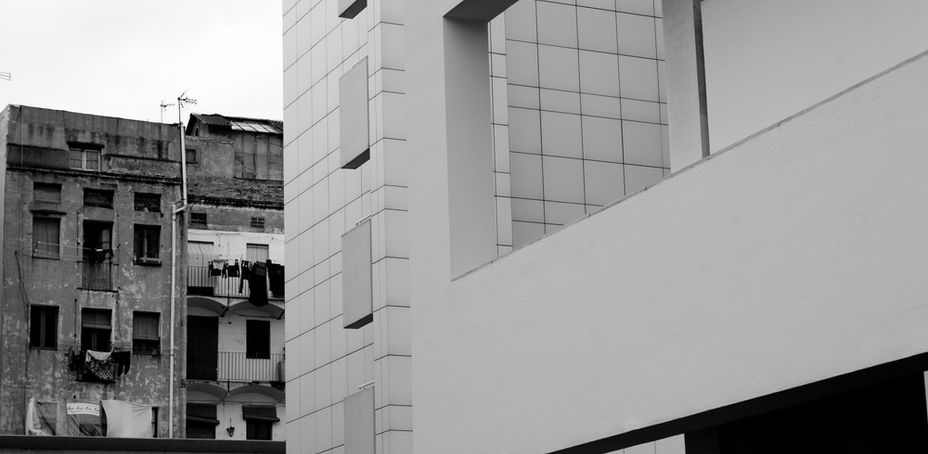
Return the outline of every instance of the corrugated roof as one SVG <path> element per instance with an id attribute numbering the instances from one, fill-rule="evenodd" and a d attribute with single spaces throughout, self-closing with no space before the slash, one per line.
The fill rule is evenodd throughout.
<path id="1" fill-rule="evenodd" d="M 263 133 L 278 134 L 283 134 L 283 122 L 278 120 L 261 119 L 242 117 L 234 117 L 217 114 L 204 114 L 192 113 L 190 116 L 210 126 L 226 127 L 234 130 Z"/>

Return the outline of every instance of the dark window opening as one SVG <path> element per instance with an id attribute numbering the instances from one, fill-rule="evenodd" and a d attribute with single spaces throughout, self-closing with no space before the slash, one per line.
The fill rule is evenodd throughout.
<path id="1" fill-rule="evenodd" d="M 259 359 L 270 359 L 270 322 L 265 320 L 246 320 L 246 358 Z"/>
<path id="2" fill-rule="evenodd" d="M 265 218 L 263 217 L 251 217 L 250 224 L 251 227 L 260 229 L 264 229 L 265 227 Z"/>
<path id="3" fill-rule="evenodd" d="M 133 315 L 133 331 L 132 350 L 134 354 L 156 355 L 160 353 L 160 332 L 159 327 L 160 317 L 160 313 L 135 311 Z"/>
<path id="4" fill-rule="evenodd" d="M 84 234 L 82 248 L 82 288 L 93 290 L 112 290 L 112 275 L 111 271 L 112 259 L 112 223 L 95 221 L 85 221 L 83 225 Z"/>
<path id="5" fill-rule="evenodd" d="M 31 310 L 30 337 L 30 346 L 34 348 L 38 348 L 57 349 L 58 306 L 48 306 L 32 305 Z"/>
<path id="6" fill-rule="evenodd" d="M 186 149 L 186 162 L 189 163 L 197 163 L 197 150 L 195 149 L 188 149 L 190 148 Z"/>
<path id="7" fill-rule="evenodd" d="M 37 257 L 52 258 L 59 258 L 60 254 L 60 218 L 54 217 L 45 217 L 33 216 L 33 256 Z"/>
<path id="8" fill-rule="evenodd" d="M 216 439 L 216 428 L 219 422 L 216 416 L 216 406 L 211 404 L 186 403 L 186 423 L 186 438 Z"/>
<path id="9" fill-rule="evenodd" d="M 158 438 L 159 436 L 158 431 L 159 433 L 159 426 L 158 422 L 159 416 L 159 407 L 155 406 L 151 408 L 152 412 L 152 438 Z"/>
<path id="10" fill-rule="evenodd" d="M 274 423 L 279 422 L 276 407 L 271 405 L 242 405 L 242 416 L 246 423 L 246 439 L 253 440 L 272 440 L 272 428 Z"/>
<path id="11" fill-rule="evenodd" d="M 200 227 L 207 227 L 207 213 L 191 213 L 190 218 L 190 225 Z"/>
<path id="12" fill-rule="evenodd" d="M 96 309 L 82 308 L 81 339 L 81 347 L 84 349 L 107 352 L 111 350 L 111 310 L 105 309 Z"/>
<path id="13" fill-rule="evenodd" d="M 161 212 L 161 195 L 152 193 L 135 193 L 134 200 L 134 207 L 135 211 Z"/>
<path id="14" fill-rule="evenodd" d="M 146 263 L 158 262 L 160 255 L 160 226 L 154 225 L 146 225 L 136 224 L 134 227 L 134 240 L 135 258 L 137 262 Z"/>
<path id="15" fill-rule="evenodd" d="M 61 185 L 59 184 L 36 182 L 34 184 L 34 200 L 44 202 L 57 203 L 61 203 Z"/>
<path id="16" fill-rule="evenodd" d="M 113 190 L 96 189 L 86 188 L 84 190 L 84 196 L 83 205 L 90 207 L 113 208 Z"/>
<path id="17" fill-rule="evenodd" d="M 246 243 L 246 260 L 253 262 L 264 262 L 269 259 L 269 245 Z"/>

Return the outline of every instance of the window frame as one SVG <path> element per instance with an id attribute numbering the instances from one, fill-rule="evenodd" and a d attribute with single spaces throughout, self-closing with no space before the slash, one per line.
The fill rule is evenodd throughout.
<path id="1" fill-rule="evenodd" d="M 134 248 L 133 253 L 136 264 L 161 264 L 160 251 L 161 244 L 160 242 L 161 226 L 149 224 L 133 224 L 133 242 Z"/>
<path id="2" fill-rule="evenodd" d="M 111 189 L 99 188 L 83 188 L 83 196 L 82 205 L 85 207 L 94 207 L 110 209 L 114 209 L 114 203 L 115 191 Z M 105 200 L 101 202 L 95 201 L 93 197 L 87 198 L 92 194 L 96 194 Z"/>
<path id="3" fill-rule="evenodd" d="M 102 162 L 102 150 L 98 148 L 93 148 L 77 146 L 69 146 L 69 168 L 81 170 L 100 171 Z M 92 155 L 96 155 L 96 167 L 92 167 L 88 164 L 92 160 L 87 158 Z M 75 153 L 79 153 L 79 157 L 77 157 L 81 162 L 80 166 L 75 166 Z"/>
<path id="4" fill-rule="evenodd" d="M 103 351 L 112 351 L 112 310 L 108 309 L 90 308 L 81 308 L 81 348 L 86 350 Z M 104 327 L 104 324 L 92 323 L 88 323 L 88 315 L 94 313 L 108 317 L 108 326 Z M 105 349 L 97 349 L 97 342 L 105 332 Z"/>
<path id="5" fill-rule="evenodd" d="M 246 359 L 270 359 L 271 348 L 270 321 L 264 320 L 246 319 Z"/>
<path id="6" fill-rule="evenodd" d="M 133 199 L 133 205 L 134 211 L 141 212 L 161 213 L 161 194 L 156 193 L 136 192 L 135 191 Z"/>
<path id="7" fill-rule="evenodd" d="M 161 316 L 160 312 L 142 311 L 133 311 L 132 354 L 156 356 L 161 354 L 161 331 L 160 326 Z M 140 321 L 146 320 L 153 321 L 154 327 L 155 335 L 140 335 Z"/>
<path id="8" fill-rule="evenodd" d="M 266 225 L 266 218 L 263 216 L 252 216 L 250 219 L 250 227 L 258 229 L 265 229 Z"/>
<path id="9" fill-rule="evenodd" d="M 269 244 L 251 243 L 246 243 L 246 259 L 250 262 L 264 262 L 269 259 Z M 261 258 L 256 255 L 252 255 L 252 251 L 263 251 L 264 258 Z"/>
<path id="10" fill-rule="evenodd" d="M 58 324 L 59 306 L 34 304 L 30 305 L 30 319 L 29 344 L 31 349 L 58 350 Z M 37 336 L 36 333 L 37 327 L 39 331 Z M 37 326 L 37 315 L 39 320 Z M 48 320 L 51 316 L 51 321 Z"/>
<path id="11" fill-rule="evenodd" d="M 191 212 L 190 217 L 190 227 L 208 227 L 208 218 L 207 213 Z"/>
<path id="12" fill-rule="evenodd" d="M 59 204 L 62 202 L 61 196 L 62 194 L 62 185 L 58 183 L 50 183 L 37 181 L 33 181 L 33 200 L 39 202 Z M 52 199 L 41 198 L 39 194 L 45 195 L 55 193 L 58 196 Z M 54 191 L 38 190 L 41 188 L 50 189 L 54 189 Z"/>
<path id="13" fill-rule="evenodd" d="M 32 257 L 59 260 L 61 256 L 61 216 L 56 216 L 34 214 L 32 218 Z M 41 233 L 37 231 L 37 226 L 41 224 L 49 227 L 53 225 L 57 237 L 55 243 L 45 241 L 46 247 L 40 249 L 39 241 L 36 237 Z M 53 235 L 43 235 L 46 240 Z M 54 248 L 49 247 L 54 244 Z"/>

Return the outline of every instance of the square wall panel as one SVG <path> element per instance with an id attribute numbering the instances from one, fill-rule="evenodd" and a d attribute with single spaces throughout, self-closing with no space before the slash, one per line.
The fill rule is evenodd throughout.
<path id="1" fill-rule="evenodd" d="M 583 154 L 584 159 L 613 162 L 617 163 L 622 162 L 622 131 L 621 122 L 616 119 L 586 116 L 582 118 Z"/>
<path id="2" fill-rule="evenodd" d="M 538 45 L 539 77 L 540 87 L 572 91 L 579 91 L 579 73 L 578 50 L 546 45 Z"/>
<path id="3" fill-rule="evenodd" d="M 517 108 L 510 108 L 509 115 L 509 132 L 510 146 L 511 150 L 524 153 L 541 154 L 541 127 L 540 112 L 536 110 Z"/>
<path id="4" fill-rule="evenodd" d="M 508 81 L 511 84 L 531 86 L 538 86 L 538 46 L 533 43 L 527 43 L 509 40 L 507 43 L 507 52 L 506 54 Z"/>
<path id="5" fill-rule="evenodd" d="M 617 50 L 615 14 L 611 11 L 607 10 L 587 8 L 577 8 L 577 15 L 579 38 L 579 48 L 582 49 L 612 53 L 614 54 Z"/>
<path id="6" fill-rule="evenodd" d="M 620 54 L 631 55 L 652 58 L 657 58 L 656 43 L 655 19 L 652 17 L 633 14 L 617 13 L 616 18 L 618 38 L 618 49 Z"/>
<path id="7" fill-rule="evenodd" d="M 555 112 L 541 111 L 542 139 L 542 153 L 547 156 L 559 156 L 580 158 L 582 154 L 581 124 L 579 115 L 566 114 Z"/>
<path id="8" fill-rule="evenodd" d="M 518 153 L 510 153 L 510 185 L 512 196 L 524 198 L 539 199 L 543 199 L 542 174 L 542 164 L 541 157 L 537 155 Z"/>
<path id="9" fill-rule="evenodd" d="M 660 182 L 663 178 L 663 171 L 661 168 L 637 166 L 633 165 L 625 165 L 625 172 L 626 194 L 632 194 L 641 190 L 646 187 L 650 187 Z"/>
<path id="10" fill-rule="evenodd" d="M 585 169 L 585 187 L 587 203 L 602 206 L 619 199 L 624 196 L 624 174 L 622 164 L 603 162 L 587 161 L 584 163 Z"/>
<path id="11" fill-rule="evenodd" d="M 661 146 L 662 142 L 661 131 L 660 125 L 656 124 L 631 121 L 623 121 L 624 157 L 624 162 L 630 164 L 660 167 L 663 163 Z"/>
<path id="12" fill-rule="evenodd" d="M 505 19 L 505 32 L 506 38 L 524 41 L 536 41 L 536 13 L 535 15 L 536 4 L 535 0 L 520 0 L 508 8 L 504 13 Z"/>
<path id="13" fill-rule="evenodd" d="M 548 156 L 544 156 L 542 162 L 543 170 L 544 200 L 549 201 L 557 201 L 584 204 L 583 183 L 583 160 Z"/>
<path id="14" fill-rule="evenodd" d="M 585 93 L 613 96 L 619 96 L 620 92 L 619 87 L 619 65 L 617 55 L 598 52 L 593 52 L 581 50 L 579 54 L 580 74 L 580 90 Z"/>
<path id="15" fill-rule="evenodd" d="M 635 57 L 623 56 L 619 56 L 620 89 L 622 97 L 650 101 L 658 101 L 658 81 L 657 60 Z"/>
<path id="16" fill-rule="evenodd" d="M 536 2 L 536 9 L 538 28 L 538 43 L 543 44 L 571 47 L 577 48 L 577 21 L 576 10 L 575 6 L 546 2 Z"/>

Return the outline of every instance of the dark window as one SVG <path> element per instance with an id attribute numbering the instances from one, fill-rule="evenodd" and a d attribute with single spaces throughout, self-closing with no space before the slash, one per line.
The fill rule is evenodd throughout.
<path id="1" fill-rule="evenodd" d="M 87 149 L 72 147 L 69 152 L 71 168 L 87 170 L 100 170 L 100 150 L 94 149 Z"/>
<path id="2" fill-rule="evenodd" d="M 108 208 L 113 208 L 113 190 L 94 189 L 86 188 L 84 190 L 84 200 L 83 202 L 84 206 Z"/>
<path id="3" fill-rule="evenodd" d="M 242 416 L 246 423 L 246 439 L 253 440 L 272 440 L 272 428 L 273 424 L 279 421 L 276 412 L 276 407 L 268 405 L 242 405 Z"/>
<path id="4" fill-rule="evenodd" d="M 38 201 L 56 203 L 61 203 L 61 184 L 34 182 L 34 200 Z"/>
<path id="5" fill-rule="evenodd" d="M 81 348 L 97 351 L 111 351 L 111 311 L 107 309 L 94 309 L 82 308 L 81 339 Z"/>
<path id="6" fill-rule="evenodd" d="M 246 320 L 246 358 L 263 359 L 270 359 L 270 322 L 265 320 Z"/>
<path id="7" fill-rule="evenodd" d="M 187 150 L 186 148 L 186 162 L 189 163 L 196 163 L 197 161 L 197 150 L 188 148 Z"/>
<path id="8" fill-rule="evenodd" d="M 260 229 L 264 229 L 265 227 L 265 218 L 263 217 L 251 217 L 250 224 L 251 227 Z"/>
<path id="9" fill-rule="evenodd" d="M 159 407 L 155 405 L 152 409 L 152 438 L 158 438 L 159 427 L 158 423 L 159 417 Z"/>
<path id="10" fill-rule="evenodd" d="M 191 213 L 190 220 L 190 226 L 207 227 L 207 213 Z"/>
<path id="11" fill-rule="evenodd" d="M 146 225 L 136 224 L 134 227 L 134 244 L 136 261 L 157 261 L 160 257 L 159 253 L 160 245 L 160 226 L 154 225 Z"/>
<path id="12" fill-rule="evenodd" d="M 83 225 L 82 262 L 82 288 L 93 290 L 112 290 L 112 259 L 113 255 L 112 246 L 112 223 L 95 221 L 84 221 Z"/>
<path id="13" fill-rule="evenodd" d="M 216 439 L 216 426 L 220 423 L 216 417 L 216 406 L 211 404 L 186 403 L 186 438 Z"/>
<path id="14" fill-rule="evenodd" d="M 134 207 L 135 211 L 161 212 L 161 195 L 152 193 L 135 193 L 134 198 Z"/>
<path id="15" fill-rule="evenodd" d="M 160 332 L 159 328 L 160 314 L 151 312 L 144 312 L 136 311 L 133 315 L 133 336 L 132 347 L 133 353 L 140 354 L 151 355 L 160 353 Z"/>
<path id="16" fill-rule="evenodd" d="M 36 348 L 40 348 L 57 349 L 58 306 L 46 306 L 32 305 L 31 310 L 30 339 L 30 346 Z"/>
<path id="17" fill-rule="evenodd" d="M 54 217 L 45 217 L 33 216 L 33 256 L 49 258 L 59 258 L 60 244 L 60 218 Z"/>

